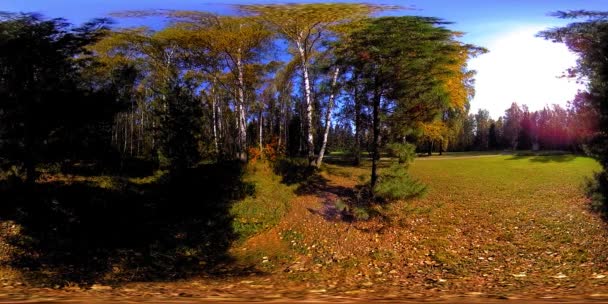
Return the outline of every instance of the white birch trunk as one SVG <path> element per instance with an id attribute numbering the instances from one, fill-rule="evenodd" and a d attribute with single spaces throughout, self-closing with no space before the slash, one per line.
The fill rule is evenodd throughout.
<path id="1" fill-rule="evenodd" d="M 237 58 L 238 84 L 238 103 L 237 107 L 238 123 L 238 139 L 239 145 L 238 158 L 242 161 L 247 161 L 247 153 L 246 149 L 247 144 L 246 125 L 245 101 L 244 92 L 244 75 L 242 59 L 240 54 L 241 50 L 239 48 Z"/>
<path id="2" fill-rule="evenodd" d="M 213 130 L 214 144 L 216 155 L 219 155 L 219 150 L 217 132 L 217 124 L 216 105 L 215 98 L 213 95 L 214 93 L 212 88 L 212 94 L 211 98 L 212 104 L 212 124 Z"/>
<path id="3" fill-rule="evenodd" d="M 322 163 L 327 144 L 328 136 L 330 130 L 331 124 L 331 116 L 334 105 L 334 101 L 336 93 L 336 89 L 337 81 L 340 69 L 336 67 L 332 76 L 331 91 L 328 102 L 328 110 L 327 108 L 325 127 L 323 138 L 322 146 L 317 159 L 316 164 L 317 167 L 320 167 Z"/>
<path id="4" fill-rule="evenodd" d="M 311 98 L 311 87 L 310 83 L 309 74 L 308 60 L 305 48 L 301 41 L 296 41 L 297 46 L 300 54 L 302 63 L 301 64 L 303 74 L 304 86 L 305 101 L 306 109 L 306 118 L 307 136 L 306 138 L 307 142 L 308 154 L 309 160 L 311 165 L 314 164 L 314 143 L 312 122 L 313 106 Z"/>
<path id="5" fill-rule="evenodd" d="M 260 155 L 263 156 L 263 116 L 262 111 L 260 111 L 259 118 L 259 143 Z"/>

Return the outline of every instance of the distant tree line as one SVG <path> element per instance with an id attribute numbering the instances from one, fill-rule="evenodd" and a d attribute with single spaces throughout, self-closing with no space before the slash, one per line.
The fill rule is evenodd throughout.
<path id="1" fill-rule="evenodd" d="M 516 103 L 512 103 L 511 107 L 505 110 L 505 115 L 495 120 L 489 117 L 489 111 L 481 109 L 475 114 L 469 114 L 457 127 L 457 139 L 448 145 L 448 150 L 453 151 L 519 150 L 559 150 L 580 153 L 584 152 L 585 145 L 598 130 L 598 113 L 590 103 L 591 96 L 585 92 L 579 92 L 566 108 L 559 105 L 547 106 L 541 110 L 531 112 L 526 105 L 520 106 Z"/>

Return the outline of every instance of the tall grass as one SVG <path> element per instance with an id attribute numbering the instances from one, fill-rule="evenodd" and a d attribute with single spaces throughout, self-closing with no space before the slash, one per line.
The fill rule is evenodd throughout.
<path id="1" fill-rule="evenodd" d="M 281 177 L 275 174 L 268 163 L 260 162 L 249 165 L 245 174 L 244 181 L 255 185 L 255 194 L 235 203 L 231 209 L 231 213 L 234 218 L 233 223 L 234 232 L 243 240 L 253 235 L 271 227 L 278 223 L 288 210 L 289 202 L 294 196 L 293 187 L 281 183 Z"/>

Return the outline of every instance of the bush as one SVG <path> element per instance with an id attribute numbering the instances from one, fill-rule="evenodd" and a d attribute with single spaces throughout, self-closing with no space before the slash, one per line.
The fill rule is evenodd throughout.
<path id="1" fill-rule="evenodd" d="M 388 151 L 390 156 L 398 158 L 400 164 L 409 165 L 413 160 L 416 154 L 415 152 L 416 146 L 412 144 L 406 143 L 392 143 L 388 145 Z"/>
<path id="2" fill-rule="evenodd" d="M 424 195 L 427 190 L 427 186 L 414 179 L 409 175 L 406 169 L 403 165 L 393 165 L 387 171 L 382 172 L 374 189 L 374 195 L 379 198 L 390 201 L 395 200 L 400 200 L 418 197 Z"/>
<path id="3" fill-rule="evenodd" d="M 257 161 L 262 159 L 262 151 L 260 151 L 260 149 L 256 147 L 250 147 L 248 150 L 248 160 L 250 164 L 254 165 L 258 162 Z"/>
<path id="4" fill-rule="evenodd" d="M 316 168 L 309 165 L 308 160 L 304 158 L 281 158 L 272 163 L 274 173 L 282 177 L 282 182 L 289 185 L 301 183 L 306 182 L 315 174 Z"/>
<path id="5" fill-rule="evenodd" d="M 370 212 L 365 208 L 361 207 L 354 207 L 352 211 L 353 217 L 357 220 L 361 221 L 365 221 L 369 220 L 370 216 Z"/>
<path id="6" fill-rule="evenodd" d="M 283 184 L 280 181 L 280 177 L 274 174 L 268 164 L 262 163 L 249 165 L 244 176 L 244 181 L 256 185 L 255 194 L 247 197 L 234 203 L 231 208 L 230 212 L 234 219 L 232 226 L 239 239 L 243 240 L 259 232 L 276 225 L 288 211 L 289 202 L 293 197 L 293 188 Z"/>
<path id="7" fill-rule="evenodd" d="M 586 181 L 585 188 L 587 195 L 591 201 L 591 205 L 593 209 L 604 214 L 605 216 L 608 215 L 608 203 L 607 199 L 608 193 L 608 173 L 605 171 L 601 171 L 603 172 L 596 173 L 592 179 L 591 178 Z"/>

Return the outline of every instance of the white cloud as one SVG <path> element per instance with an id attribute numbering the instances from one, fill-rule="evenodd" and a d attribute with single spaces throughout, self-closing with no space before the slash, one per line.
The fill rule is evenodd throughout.
<path id="1" fill-rule="evenodd" d="M 565 45 L 551 42 L 535 36 L 538 32 L 547 28 L 546 26 L 528 26 L 517 28 L 503 34 L 499 34 L 484 44 L 490 52 L 470 61 L 469 68 L 477 70 L 476 81 L 476 95 L 471 104 L 471 113 L 475 113 L 479 108 L 488 109 L 493 118 L 503 115 L 512 102 L 528 105 L 531 111 L 541 109 L 546 105 L 556 104 L 565 105 L 583 86 L 571 79 L 559 78 L 567 69 L 575 65 L 577 56 L 569 51 Z"/>

